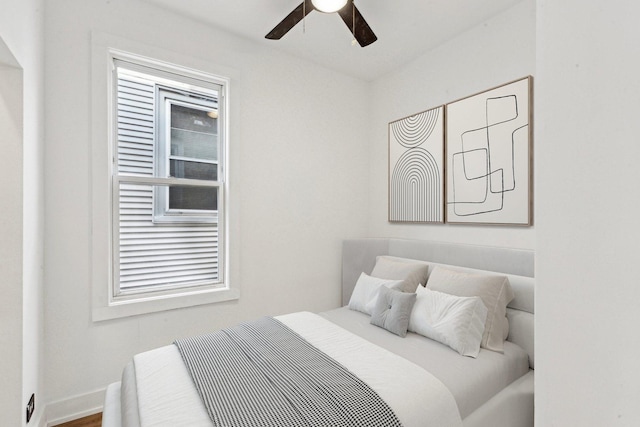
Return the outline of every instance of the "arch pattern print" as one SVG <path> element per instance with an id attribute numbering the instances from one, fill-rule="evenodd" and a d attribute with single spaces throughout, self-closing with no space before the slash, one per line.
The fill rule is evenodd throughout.
<path id="1" fill-rule="evenodd" d="M 444 157 L 444 107 L 442 106 L 389 123 L 389 222 L 444 222 L 444 171 L 443 167 Z"/>
<path id="2" fill-rule="evenodd" d="M 406 118 L 395 122 L 390 123 L 390 127 L 394 137 L 399 144 L 406 148 L 411 148 L 420 146 L 429 138 L 438 123 L 438 119 L 442 116 L 440 109 L 436 108 Z"/>
<path id="3" fill-rule="evenodd" d="M 531 128 L 530 124 L 531 76 L 487 91 L 447 104 L 446 108 L 447 120 L 446 127 L 447 223 L 461 223 L 531 225 Z"/>

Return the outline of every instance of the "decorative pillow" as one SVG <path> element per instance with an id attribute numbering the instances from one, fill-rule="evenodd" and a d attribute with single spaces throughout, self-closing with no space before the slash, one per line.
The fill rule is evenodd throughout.
<path id="1" fill-rule="evenodd" d="M 460 297 L 432 290 L 418 286 L 416 301 L 410 316 L 408 330 L 427 337 L 442 343 L 457 351 L 461 355 L 476 358 L 480 350 L 480 344 L 482 340 L 488 310 L 483 303 L 481 297 Z"/>
<path id="2" fill-rule="evenodd" d="M 360 276 L 352 293 L 348 306 L 350 309 L 362 312 L 370 315 L 372 307 L 368 307 L 368 305 L 377 295 L 378 288 L 383 287 L 389 287 L 396 288 L 402 284 L 402 280 L 391 280 L 372 277 L 363 272 Z"/>
<path id="3" fill-rule="evenodd" d="M 378 278 L 404 280 L 401 290 L 404 292 L 414 293 L 419 284 L 426 283 L 428 275 L 428 264 L 420 262 L 408 260 L 404 260 L 387 256 L 378 256 L 373 270 L 371 275 Z"/>
<path id="4" fill-rule="evenodd" d="M 455 271 L 436 266 L 431 273 L 427 285 L 428 289 L 458 296 L 468 297 L 477 296 L 481 298 L 488 311 L 481 347 L 502 353 L 504 349 L 504 337 L 508 330 L 508 322 L 506 316 L 506 305 L 515 297 L 507 276 Z"/>
<path id="5" fill-rule="evenodd" d="M 408 326 L 411 312 L 416 299 L 416 293 L 407 293 L 384 287 L 380 287 L 378 294 L 378 298 L 375 306 L 372 312 L 370 323 L 383 328 L 393 333 L 402 337 L 406 336 Z"/>

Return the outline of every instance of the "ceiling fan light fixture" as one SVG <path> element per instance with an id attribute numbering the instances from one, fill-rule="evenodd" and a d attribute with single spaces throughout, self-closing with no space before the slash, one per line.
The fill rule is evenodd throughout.
<path id="1" fill-rule="evenodd" d="M 347 4 L 348 0 L 311 0 L 314 7 L 318 10 L 325 13 L 332 13 L 337 11 L 343 8 Z"/>
<path id="2" fill-rule="evenodd" d="M 304 26 L 304 19 L 310 13 L 316 10 L 325 13 L 336 13 L 349 29 L 357 43 L 362 47 L 366 47 L 378 39 L 354 3 L 355 0 L 301 0 L 303 1 L 264 37 L 271 40 L 279 40 L 297 24 L 302 21 Z"/>

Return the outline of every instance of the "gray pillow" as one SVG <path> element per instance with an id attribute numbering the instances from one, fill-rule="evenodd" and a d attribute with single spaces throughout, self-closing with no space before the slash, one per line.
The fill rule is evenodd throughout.
<path id="1" fill-rule="evenodd" d="M 402 280 L 405 282 L 400 286 L 402 291 L 411 293 L 415 292 L 419 284 L 425 285 L 427 281 L 429 265 L 423 262 L 401 259 L 388 256 L 378 256 L 373 270 L 371 276 L 383 279 Z"/>
<path id="2" fill-rule="evenodd" d="M 393 333 L 402 337 L 406 336 L 410 317 L 413 306 L 416 300 L 416 293 L 405 293 L 382 286 L 378 290 L 377 301 L 372 311 L 370 323 L 383 328 Z"/>

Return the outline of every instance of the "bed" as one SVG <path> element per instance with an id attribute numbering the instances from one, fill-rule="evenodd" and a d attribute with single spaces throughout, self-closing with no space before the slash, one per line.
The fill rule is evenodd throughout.
<path id="1" fill-rule="evenodd" d="M 291 382 L 295 389 L 282 399 L 295 406 L 291 416 L 287 415 L 288 425 L 302 425 L 296 417 L 319 417 L 309 425 L 371 425 L 495 427 L 533 426 L 534 400 L 534 252 L 526 250 L 400 239 L 353 239 L 344 241 L 342 257 L 342 307 L 317 314 L 301 312 L 253 322 L 224 333 L 211 333 L 224 349 L 229 336 L 248 337 L 247 351 L 254 360 L 273 353 L 292 360 L 274 363 L 270 355 L 262 363 L 278 371 L 263 386 L 251 376 L 251 368 L 226 366 L 222 356 L 193 358 L 216 360 L 207 367 L 201 361 L 190 362 L 186 356 L 197 343 L 190 339 L 137 355 L 124 369 L 121 381 L 107 387 L 103 416 L 103 427 L 247 425 L 286 425 L 285 421 L 271 422 L 267 414 L 286 412 L 277 402 L 266 410 L 259 398 L 273 401 L 272 383 Z M 461 293 L 440 286 L 479 278 L 488 282 L 504 278 L 497 298 L 507 301 L 506 308 L 475 295 Z M 325 378 L 339 377 L 337 391 L 347 390 L 360 405 L 345 417 L 353 422 L 336 421 L 343 404 L 325 395 Z M 230 418 L 217 418 L 218 405 L 207 392 L 221 383 L 228 384 L 229 377 L 238 378 L 236 388 L 222 390 L 229 400 L 223 410 Z M 416 314 L 426 307 L 445 307 L 447 316 L 455 312 L 455 322 L 438 320 L 425 326 Z M 303 337 L 304 351 L 292 346 L 280 336 L 291 332 L 294 337 Z M 425 276 L 395 277 L 400 270 L 421 272 Z M 463 332 L 459 335 L 442 333 L 441 325 Z M 413 293 L 404 288 L 413 279 L 419 282 Z M 315 371 L 316 358 L 326 359 L 327 365 Z M 255 338 L 255 331 L 263 328 L 269 339 Z M 310 390 L 311 397 L 303 397 L 299 389 Z M 206 384 L 198 375 L 211 376 Z M 281 371 L 280 364 L 293 371 Z M 269 348 L 270 341 L 279 343 Z M 306 351 L 318 352 L 308 356 Z"/>

